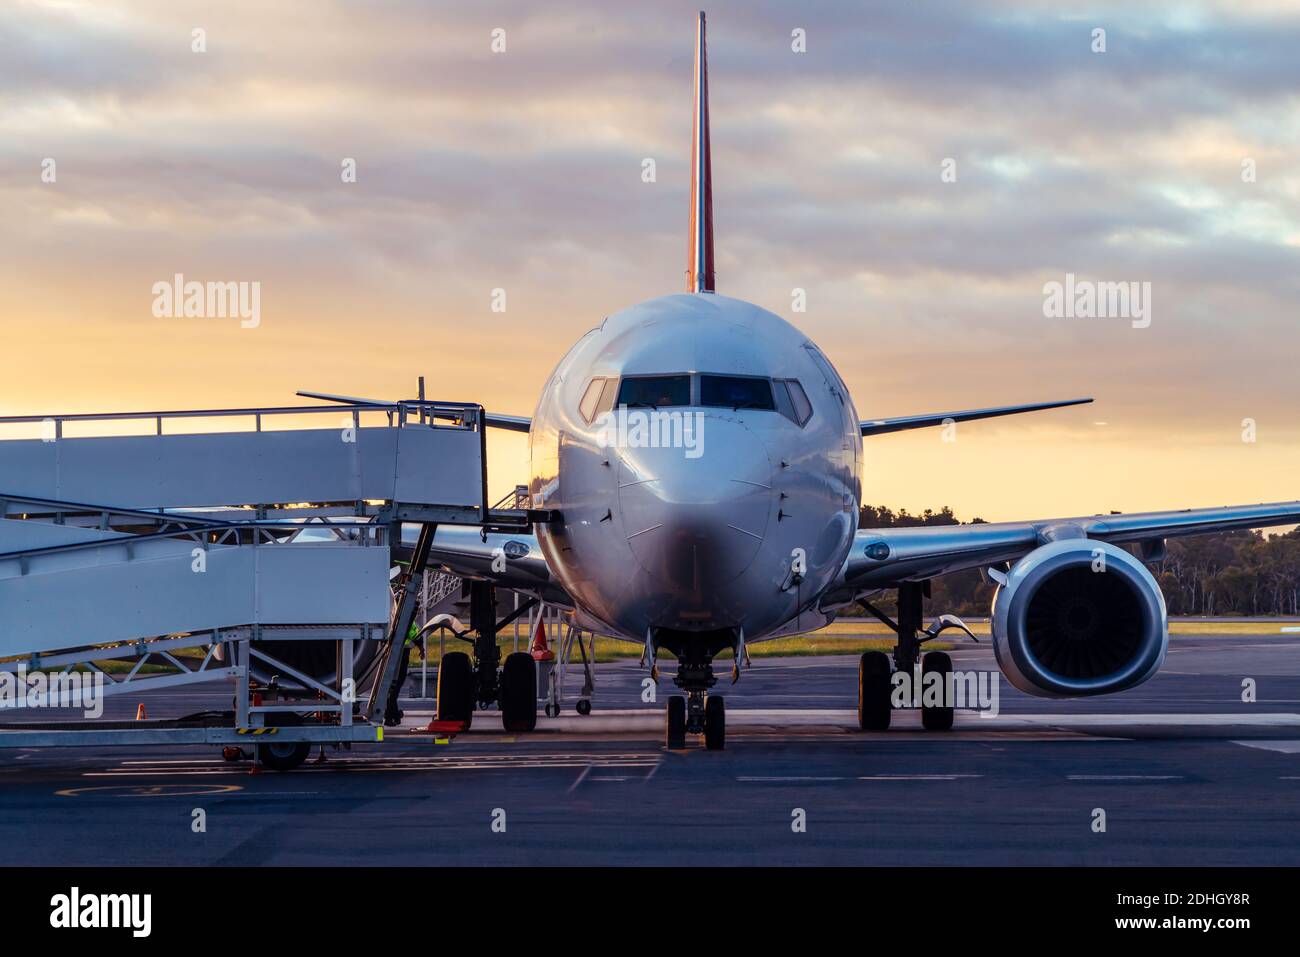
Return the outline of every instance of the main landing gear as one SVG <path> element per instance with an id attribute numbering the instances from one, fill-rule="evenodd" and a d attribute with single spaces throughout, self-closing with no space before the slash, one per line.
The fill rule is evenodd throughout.
<path id="1" fill-rule="evenodd" d="M 862 655 L 859 664 L 858 699 L 858 721 L 863 731 L 883 731 L 889 728 L 894 707 L 893 671 L 914 675 L 917 662 L 921 664 L 922 689 L 928 687 L 927 676 L 932 673 L 951 674 L 952 668 L 951 657 L 943 652 L 931 652 L 921 655 L 921 644 L 939 632 L 922 630 L 923 599 L 929 596 L 929 582 L 903 582 L 898 591 L 898 622 L 894 621 L 865 601 L 866 608 L 895 631 L 897 637 L 892 664 L 889 655 L 881 651 L 868 651 Z M 954 711 L 950 701 L 927 704 L 922 693 L 920 709 L 923 729 L 934 731 L 951 730 L 954 722 Z M 948 683 L 945 677 L 940 686 L 947 689 Z"/>
<path id="2" fill-rule="evenodd" d="M 483 710 L 494 704 L 499 704 L 504 730 L 511 733 L 525 733 L 535 730 L 537 719 L 537 673 L 535 660 L 526 651 L 509 654 L 501 666 L 496 634 L 536 602 L 524 602 L 503 620 L 497 622 L 495 588 L 488 582 L 470 581 L 470 625 L 475 634 L 473 641 L 473 657 L 464 652 L 448 652 L 441 660 L 438 673 L 436 720 L 459 723 L 466 730 L 470 727 L 475 709 Z"/>

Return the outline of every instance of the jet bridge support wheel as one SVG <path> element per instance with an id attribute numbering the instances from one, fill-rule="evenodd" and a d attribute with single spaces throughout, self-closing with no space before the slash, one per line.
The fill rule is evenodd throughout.
<path id="1" fill-rule="evenodd" d="M 862 654 L 859 664 L 858 699 L 858 716 L 860 728 L 865 731 L 884 731 L 889 729 L 892 713 L 892 693 L 891 666 L 888 654 L 881 651 L 868 651 Z"/>
<path id="2" fill-rule="evenodd" d="M 277 771 L 290 771 L 303 764 L 310 754 L 311 746 L 310 742 L 276 741 L 273 735 L 256 744 L 256 761 L 264 767 Z M 271 712 L 266 715 L 265 721 L 266 727 L 297 727 L 303 724 L 301 717 L 293 712 Z"/>
<path id="3" fill-rule="evenodd" d="M 946 676 L 951 674 L 952 666 L 950 655 L 943 652 L 928 652 L 922 658 L 922 702 L 921 715 L 923 729 L 931 731 L 949 731 L 954 725 L 954 709 L 951 701 L 947 699 L 947 688 L 948 682 Z M 942 706 L 926 706 L 924 702 L 927 688 L 926 676 L 932 673 L 944 675 L 941 686 L 946 704 Z"/>
<path id="4" fill-rule="evenodd" d="M 311 745 L 307 742 L 276 742 L 257 745 L 257 760 L 262 766 L 278 771 L 290 771 L 304 763 L 310 753 Z"/>

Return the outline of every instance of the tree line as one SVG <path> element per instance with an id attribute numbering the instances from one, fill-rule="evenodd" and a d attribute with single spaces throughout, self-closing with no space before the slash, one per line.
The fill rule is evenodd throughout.
<path id="1" fill-rule="evenodd" d="M 1300 614 L 1300 529 L 1267 537 L 1259 531 L 1246 530 L 1168 539 L 1166 557 L 1150 567 L 1164 595 L 1169 614 L 1187 616 L 1279 616 Z M 930 606 L 936 611 L 978 617 L 989 615 L 995 585 L 985 580 L 978 569 L 947 575 L 932 581 Z M 872 528 L 962 524 L 947 505 L 937 511 L 928 509 L 918 515 L 881 506 L 863 505 L 860 511 L 859 528 Z M 875 603 L 892 613 L 892 600 Z M 975 517 L 970 524 L 981 524 L 983 520 Z"/>

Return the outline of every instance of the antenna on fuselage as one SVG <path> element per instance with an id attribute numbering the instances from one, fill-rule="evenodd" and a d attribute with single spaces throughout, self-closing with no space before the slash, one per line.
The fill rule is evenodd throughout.
<path id="1" fill-rule="evenodd" d="M 714 259 L 711 169 L 705 12 L 701 11 L 698 16 L 694 78 L 694 114 L 692 144 L 691 175 L 690 236 L 687 277 L 687 291 L 693 293 L 714 292 Z"/>

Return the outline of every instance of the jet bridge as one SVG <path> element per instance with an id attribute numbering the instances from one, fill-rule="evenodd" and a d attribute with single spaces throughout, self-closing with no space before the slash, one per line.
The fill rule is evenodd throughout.
<path id="1" fill-rule="evenodd" d="M 63 679 L 62 691 L 97 674 L 104 694 L 222 679 L 236 683 L 235 712 L 178 725 L 118 728 L 31 723 L 0 729 L 0 746 L 160 741 L 238 743 L 248 733 L 293 751 L 314 742 L 382 739 L 382 722 L 391 711 L 432 528 L 441 523 L 524 528 L 546 516 L 523 509 L 488 508 L 484 416 L 481 406 L 420 400 L 394 403 L 0 418 L 0 678 L 41 673 Z M 274 701 L 277 689 L 259 688 L 258 675 L 273 672 L 310 702 L 311 721 L 301 722 L 303 702 Z M 425 531 L 409 565 L 395 563 L 402 519 L 419 521 Z M 304 642 L 333 648 L 334 665 L 326 679 L 299 664 Z M 18 703 L 29 706 L 84 704 L 84 700 L 31 693 Z M 355 688 L 368 680 L 369 698 Z"/>

